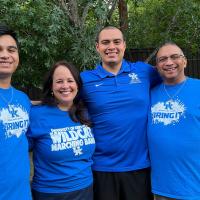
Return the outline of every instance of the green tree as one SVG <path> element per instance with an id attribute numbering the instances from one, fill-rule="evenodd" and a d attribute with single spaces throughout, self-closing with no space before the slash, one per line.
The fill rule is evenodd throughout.
<path id="1" fill-rule="evenodd" d="M 88 68 L 93 68 L 95 64 L 99 59 L 99 58 L 94 47 L 96 34 L 105 24 L 109 22 L 115 9 L 116 4 L 118 0 L 109 0 L 105 1 L 99 0 L 59 0 L 59 5 L 66 15 L 66 18 L 68 18 L 71 26 L 69 28 L 70 34 L 71 48 L 69 56 L 68 54 L 70 60 L 77 64 L 81 70 Z"/>
<path id="2" fill-rule="evenodd" d="M 1 10 L 1 23 L 5 23 L 9 25 L 18 32 L 21 46 L 21 65 L 14 78 L 15 85 L 22 87 L 40 86 L 45 73 L 54 62 L 60 59 L 65 59 L 70 61 L 77 65 L 81 70 L 87 68 L 93 68 L 98 59 L 95 50 L 94 45 L 96 33 L 103 25 L 107 23 L 109 17 L 111 17 L 115 6 L 115 1 L 104 1 L 98 0 L 94 1 L 90 0 L 71 0 L 67 1 L 63 0 L 50 0 L 46 1 L 42 0 L 17 0 L 13 1 L 7 0 L 0 0 Z"/>
<path id="3" fill-rule="evenodd" d="M 21 87 L 34 86 L 38 86 L 42 79 L 45 72 L 53 62 L 57 59 L 64 57 L 66 53 L 65 46 L 68 46 L 69 40 L 68 33 L 66 28 L 68 22 L 61 20 L 64 16 L 64 14 L 58 6 L 51 2 L 46 3 L 42 0 L 32 1 L 34 0 L 22 1 L 17 0 L 15 1 L 11 1 L 1 0 L 1 6 L 3 6 L 3 18 L 1 19 L 1 23 L 9 24 L 14 29 L 18 32 L 20 42 L 21 46 L 20 50 L 21 65 L 18 70 L 14 80 L 17 85 Z"/>
<path id="4" fill-rule="evenodd" d="M 99 59 L 95 50 L 95 37 L 99 29 L 106 25 L 110 24 L 121 27 L 125 32 L 128 48 L 143 48 L 156 47 L 166 40 L 173 40 L 183 47 L 188 48 L 195 52 L 199 49 L 200 37 L 199 31 L 200 27 L 200 3 L 196 0 L 179 0 L 175 1 L 167 0 L 47 0 L 0 0 L 0 22 L 5 23 L 9 25 L 18 32 L 21 45 L 21 65 L 14 79 L 15 84 L 21 87 L 25 87 L 40 86 L 45 73 L 54 62 L 60 59 L 65 59 L 71 61 L 80 69 L 93 68 L 95 64 Z"/>
<path id="5" fill-rule="evenodd" d="M 200 2 L 193 0 L 179 0 L 175 1 L 167 0 L 146 0 L 144 1 L 140 1 L 138 4 L 130 3 L 129 22 L 130 23 L 129 28 L 128 34 L 129 38 L 128 42 L 129 46 L 137 48 L 146 47 L 155 47 L 159 45 L 163 42 L 167 40 L 172 40 L 177 43 L 184 47 L 190 48 L 197 51 L 200 37 L 198 33 L 200 26 Z"/>

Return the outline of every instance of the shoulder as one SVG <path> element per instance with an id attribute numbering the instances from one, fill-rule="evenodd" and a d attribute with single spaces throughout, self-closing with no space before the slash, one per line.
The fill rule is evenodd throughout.
<path id="1" fill-rule="evenodd" d="M 16 104 L 21 105 L 29 112 L 30 111 L 31 103 L 31 102 L 28 96 L 24 92 L 13 87 L 13 96 Z"/>
<path id="2" fill-rule="evenodd" d="M 48 109 L 48 107 L 44 105 L 32 105 L 31 108 L 31 113 L 30 111 L 31 116 L 38 116 L 38 118 L 41 114 L 45 114 Z"/>
<path id="3" fill-rule="evenodd" d="M 86 78 L 92 76 L 94 76 L 96 73 L 96 69 L 92 69 L 94 70 L 86 70 L 80 73 L 81 78 Z"/>
<path id="4" fill-rule="evenodd" d="M 188 77 L 188 81 L 195 84 L 200 84 L 200 79 Z"/>
<path id="5" fill-rule="evenodd" d="M 80 73 L 81 78 L 83 82 L 83 83 L 88 82 L 94 81 L 99 79 L 99 77 L 96 69 L 92 70 L 87 70 Z"/>
<path id="6" fill-rule="evenodd" d="M 149 74 L 152 75 L 156 75 L 157 77 L 158 73 L 155 67 L 149 64 L 144 62 L 139 61 L 136 63 L 139 68 L 141 68 L 141 70 L 145 71 Z"/>
<path id="7" fill-rule="evenodd" d="M 139 71 L 137 72 L 142 72 L 147 73 L 156 71 L 155 70 L 155 68 L 151 65 L 147 63 L 141 61 L 133 62 L 126 61 L 125 64 L 128 64 L 130 67 L 131 72 L 133 70 Z"/>
<path id="8" fill-rule="evenodd" d="M 50 115 L 48 116 L 52 115 L 56 115 L 60 113 L 61 113 L 60 109 L 59 109 L 55 106 L 51 106 L 39 104 L 40 105 L 32 105 L 31 108 L 31 113 L 37 115 L 39 118 L 39 115 L 46 115 L 44 116 Z"/>
<path id="9" fill-rule="evenodd" d="M 30 101 L 28 95 L 24 93 L 24 92 L 13 87 L 13 88 L 15 95 L 16 95 L 21 98 L 25 98 L 26 100 Z"/>
<path id="10" fill-rule="evenodd" d="M 151 89 L 151 94 L 154 94 L 160 91 L 161 89 L 162 86 L 163 88 L 163 83 L 161 83 L 157 85 L 152 88 Z"/>
<path id="11" fill-rule="evenodd" d="M 189 76 L 187 81 L 191 87 L 198 88 L 200 87 L 200 79 L 192 78 L 191 79 Z"/>
<path id="12" fill-rule="evenodd" d="M 145 68 L 153 67 L 151 65 L 142 61 L 138 61 L 134 62 L 126 61 L 126 63 L 130 65 L 132 67 L 138 67 L 146 69 Z"/>
<path id="13" fill-rule="evenodd" d="M 162 81 L 162 79 L 159 74 L 155 67 L 147 63 L 139 61 L 136 61 L 138 62 L 132 64 L 132 70 L 141 75 L 141 76 L 145 76 L 150 82 L 151 88 L 156 85 L 161 83 Z"/>
<path id="14" fill-rule="evenodd" d="M 157 84 L 161 82 L 162 80 L 155 67 L 147 63 L 140 61 L 138 61 L 134 63 L 130 62 L 126 62 L 130 67 L 130 71 L 134 72 L 135 73 L 140 74 L 140 76 L 143 76 L 148 78 L 151 82 L 151 84 L 152 86 Z"/>
<path id="15" fill-rule="evenodd" d="M 149 64 L 142 61 L 138 61 L 134 63 L 133 64 L 137 67 L 144 68 L 144 69 L 148 68 L 152 68 L 153 67 Z"/>

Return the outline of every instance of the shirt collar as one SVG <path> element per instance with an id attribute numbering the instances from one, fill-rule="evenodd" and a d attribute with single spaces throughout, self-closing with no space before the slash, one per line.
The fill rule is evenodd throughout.
<path id="1" fill-rule="evenodd" d="M 108 77 L 112 77 L 115 76 L 115 75 L 107 71 L 102 67 L 102 63 L 101 63 L 97 65 L 96 68 L 97 75 L 98 75 L 102 78 Z M 130 72 L 130 68 L 129 63 L 125 60 L 123 59 L 121 68 L 120 69 L 117 75 L 122 73 L 125 72 Z"/>

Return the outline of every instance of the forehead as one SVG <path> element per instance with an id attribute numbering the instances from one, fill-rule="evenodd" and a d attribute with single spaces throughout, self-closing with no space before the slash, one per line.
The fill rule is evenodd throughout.
<path id="1" fill-rule="evenodd" d="M 118 29 L 105 29 L 101 31 L 99 35 L 99 41 L 104 40 L 120 39 L 123 39 L 122 32 Z"/>
<path id="2" fill-rule="evenodd" d="M 16 46 L 17 48 L 16 40 L 15 42 L 14 38 L 9 35 L 3 35 L 1 36 L 0 37 L 0 46 L 6 47 L 9 46 Z"/>
<path id="3" fill-rule="evenodd" d="M 174 54 L 181 54 L 182 52 L 182 51 L 179 47 L 175 45 L 169 44 L 170 45 L 166 45 L 160 48 L 157 54 L 157 57 L 166 56 L 168 56 Z"/>
<path id="4" fill-rule="evenodd" d="M 64 78 L 73 77 L 70 71 L 67 67 L 63 65 L 59 65 L 55 70 L 53 76 L 53 78 L 57 78 L 60 77 Z"/>

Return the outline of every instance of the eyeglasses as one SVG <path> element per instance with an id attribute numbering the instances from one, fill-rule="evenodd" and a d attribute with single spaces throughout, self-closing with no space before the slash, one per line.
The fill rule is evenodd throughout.
<path id="1" fill-rule="evenodd" d="M 163 56 L 156 59 L 156 62 L 159 63 L 163 63 L 167 62 L 169 58 L 173 61 L 176 61 L 182 57 L 186 57 L 184 55 L 180 54 L 173 54 L 169 56 Z"/>

